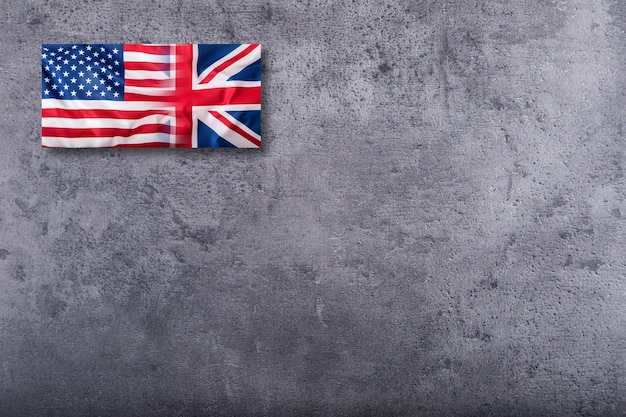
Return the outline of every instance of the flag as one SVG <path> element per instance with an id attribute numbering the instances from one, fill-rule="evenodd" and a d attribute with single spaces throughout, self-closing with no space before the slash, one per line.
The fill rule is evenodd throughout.
<path id="1" fill-rule="evenodd" d="M 257 44 L 184 44 L 159 45 L 137 44 L 42 44 L 42 146 L 68 148 L 114 147 L 161 147 L 194 148 L 211 147 L 261 148 L 261 47 Z"/>

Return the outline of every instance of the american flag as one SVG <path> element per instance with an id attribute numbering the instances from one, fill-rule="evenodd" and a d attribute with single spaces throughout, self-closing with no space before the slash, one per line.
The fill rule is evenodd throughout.
<path id="1" fill-rule="evenodd" d="M 257 44 L 175 44 L 167 45 L 145 44 L 42 44 L 42 146 L 68 148 L 113 147 L 175 147 L 190 148 L 213 147 L 259 148 L 261 143 L 261 47 Z"/>

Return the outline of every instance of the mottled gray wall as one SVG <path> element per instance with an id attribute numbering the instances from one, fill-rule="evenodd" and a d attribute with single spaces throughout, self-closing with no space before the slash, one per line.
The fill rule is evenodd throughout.
<path id="1" fill-rule="evenodd" d="M 3 1 L 0 6 L 0 96 L 2 100 L 0 174 L 0 414 L 4 416 L 75 415 L 444 415 L 626 415 L 626 223 L 625 178 L 626 3 L 622 0 L 378 1 L 69 1 Z M 142 150 L 40 150 L 40 43 L 45 42 L 99 42 L 259 42 L 263 44 L 263 148 L 262 152 Z"/>

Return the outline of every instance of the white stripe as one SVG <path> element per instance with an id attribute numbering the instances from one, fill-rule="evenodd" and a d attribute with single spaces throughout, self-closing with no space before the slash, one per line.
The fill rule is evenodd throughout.
<path id="1" fill-rule="evenodd" d="M 141 52 L 130 52 L 124 51 L 124 62 L 145 62 L 162 63 L 166 63 L 170 62 L 170 55 L 163 55 L 149 54 Z"/>
<path id="2" fill-rule="evenodd" d="M 170 75 L 169 75 L 163 71 L 158 71 L 136 70 L 125 70 L 125 79 L 130 79 L 139 80 L 148 79 L 163 80 L 175 77 L 174 71 L 169 71 Z"/>
<path id="3" fill-rule="evenodd" d="M 153 96 L 165 96 L 170 94 L 176 87 L 166 88 L 144 87 L 137 87 L 125 86 L 124 90 L 126 94 L 127 93 L 134 93 Z"/>
<path id="4" fill-rule="evenodd" d="M 138 134 L 128 137 L 111 137 L 89 138 L 73 138 L 51 137 L 42 137 L 42 145 L 50 147 L 75 148 L 87 148 L 110 147 L 122 144 L 137 144 L 155 142 L 170 143 L 170 134 L 164 133 L 151 133 L 149 134 Z"/>
<path id="5" fill-rule="evenodd" d="M 192 134 L 191 138 L 192 142 L 192 148 L 198 148 L 198 117 L 201 112 L 203 112 L 196 107 L 192 107 Z"/>
<path id="6" fill-rule="evenodd" d="M 236 147 L 241 148 L 258 148 L 255 144 L 251 142 L 247 139 L 229 128 L 209 113 L 201 115 L 200 120 L 209 126 L 213 130 L 221 137 L 226 140 L 232 144 Z"/>
<path id="7" fill-rule="evenodd" d="M 218 113 L 224 117 L 236 126 L 253 137 L 258 140 L 261 140 L 261 137 L 257 133 L 252 130 L 246 125 L 235 118 L 226 112 L 219 109 Z"/>
<path id="8" fill-rule="evenodd" d="M 194 106 L 194 109 L 196 109 L 200 112 L 197 114 L 205 113 L 212 110 L 223 111 L 238 111 L 257 110 L 261 110 L 261 104 L 230 104 L 226 105 L 222 105 L 200 106 Z"/>
<path id="9" fill-rule="evenodd" d="M 154 109 L 175 111 L 173 106 L 167 106 L 163 103 L 147 101 L 128 101 L 100 100 L 71 100 L 51 99 L 42 99 L 42 109 L 48 108 L 52 108 L 74 110 L 102 109 L 113 110 L 149 110 Z"/>
<path id="10" fill-rule="evenodd" d="M 217 75 L 211 82 L 204 84 L 200 84 L 194 83 L 193 88 L 195 90 L 201 90 L 210 89 L 218 87 L 261 87 L 261 81 L 237 81 L 239 80 L 231 81 L 219 81 Z"/>
<path id="11" fill-rule="evenodd" d="M 198 70 L 198 63 L 199 51 L 198 44 L 193 44 L 192 61 L 192 78 L 193 76 L 192 85 L 192 89 L 195 89 L 199 82 L 199 76 L 197 72 Z"/>
<path id="12" fill-rule="evenodd" d="M 60 118 L 50 117 L 42 118 L 42 127 L 59 128 L 110 128 L 133 129 L 145 124 L 166 124 L 171 122 L 171 116 L 165 115 L 151 115 L 139 119 L 99 118 Z"/>

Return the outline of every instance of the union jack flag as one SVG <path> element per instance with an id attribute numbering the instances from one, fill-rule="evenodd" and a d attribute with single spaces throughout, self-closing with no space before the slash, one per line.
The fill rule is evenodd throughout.
<path id="1" fill-rule="evenodd" d="M 160 45 L 134 44 L 42 44 L 42 146 L 68 148 L 113 147 L 166 147 L 187 148 L 218 147 L 261 148 L 261 47 L 257 44 L 182 44 Z"/>

